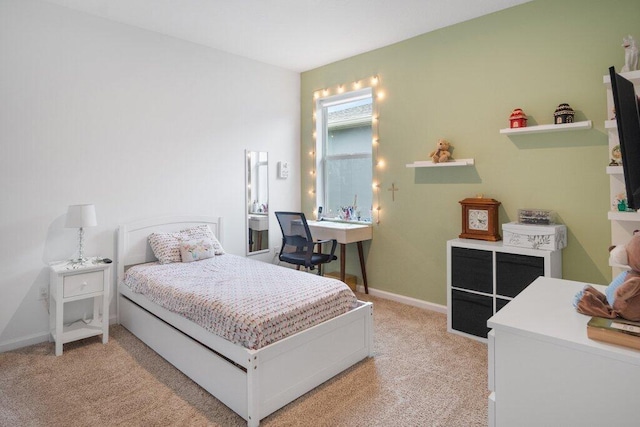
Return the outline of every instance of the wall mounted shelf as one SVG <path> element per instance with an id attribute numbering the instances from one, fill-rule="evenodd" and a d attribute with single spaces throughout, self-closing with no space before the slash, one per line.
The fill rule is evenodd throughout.
<path id="1" fill-rule="evenodd" d="M 640 70 L 635 71 L 619 73 L 620 75 L 624 77 L 628 80 L 635 84 L 639 84 L 640 82 Z M 611 89 L 611 86 L 610 77 L 608 74 L 603 76 L 603 82 L 605 85 L 607 89 Z"/>
<path id="2" fill-rule="evenodd" d="M 627 265 L 623 264 L 619 264 L 611 262 L 609 262 L 609 266 L 612 267 L 618 268 L 622 270 L 631 270 L 631 268 Z"/>
<path id="3" fill-rule="evenodd" d="M 636 212 L 625 212 L 613 211 L 609 211 L 608 214 L 608 219 L 610 220 L 621 221 L 640 221 L 640 213 Z"/>
<path id="4" fill-rule="evenodd" d="M 532 126 L 517 128 L 510 128 L 500 129 L 500 133 L 508 135 L 521 134 L 527 134 L 540 133 L 555 132 L 570 131 L 591 129 L 592 125 L 592 121 L 590 120 L 578 122 L 561 124 L 555 124 Z"/>
<path id="5" fill-rule="evenodd" d="M 606 120 L 605 123 L 605 129 L 617 129 L 617 123 L 615 119 L 611 120 Z"/>
<path id="6" fill-rule="evenodd" d="M 623 173 L 623 166 L 607 166 L 606 171 L 607 174 L 610 175 L 622 175 Z"/>
<path id="7" fill-rule="evenodd" d="M 416 161 L 412 163 L 406 165 L 407 168 L 412 168 L 435 167 L 444 167 L 463 166 L 467 166 L 474 165 L 474 159 L 456 159 L 456 160 L 440 163 L 435 163 L 431 160 L 425 161 Z"/>

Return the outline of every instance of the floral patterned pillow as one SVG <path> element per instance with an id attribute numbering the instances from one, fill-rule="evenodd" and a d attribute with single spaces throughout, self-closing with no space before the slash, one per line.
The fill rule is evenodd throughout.
<path id="1" fill-rule="evenodd" d="M 181 256 L 182 262 L 191 262 L 214 257 L 215 256 L 214 249 L 214 245 L 212 240 L 207 238 L 201 238 L 203 239 L 198 239 L 181 242 L 179 247 Z"/>
<path id="2" fill-rule="evenodd" d="M 216 238 L 208 225 L 204 224 L 192 228 L 181 230 L 182 240 L 191 240 L 195 239 L 204 238 L 210 239 L 213 245 L 215 255 L 220 255 L 225 253 L 224 249 L 220 243 Z"/>
<path id="3" fill-rule="evenodd" d="M 166 264 L 179 262 L 183 261 L 180 246 L 181 242 L 197 239 L 209 239 L 213 246 L 213 254 L 220 255 L 225 253 L 223 247 L 216 238 L 208 225 L 204 224 L 198 226 L 172 233 L 153 233 L 147 238 L 155 256 L 161 264 Z"/>

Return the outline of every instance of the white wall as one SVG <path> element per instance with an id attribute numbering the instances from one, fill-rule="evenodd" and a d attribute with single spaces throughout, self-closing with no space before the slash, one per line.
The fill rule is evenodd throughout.
<path id="1" fill-rule="evenodd" d="M 121 223 L 150 216 L 195 213 L 225 217 L 224 246 L 228 252 L 245 255 L 244 188 L 244 148 L 270 152 L 270 210 L 300 208 L 299 145 L 299 74 L 132 27 L 126 26 L 35 0 L 0 0 L 0 334 L 0 351 L 46 340 L 48 328 L 47 304 L 38 297 L 39 288 L 48 285 L 48 262 L 72 257 L 77 249 L 77 230 L 63 228 L 66 209 L 69 204 L 95 203 L 99 227 L 85 229 L 85 254 L 116 258 L 116 228 Z M 288 180 L 276 179 L 276 161 L 289 160 L 291 173 Z M 272 246 L 279 245 L 279 233 L 270 233 Z M 112 300 L 111 315 L 115 315 L 115 304 Z M 271 227 L 278 227 L 272 214 Z"/>

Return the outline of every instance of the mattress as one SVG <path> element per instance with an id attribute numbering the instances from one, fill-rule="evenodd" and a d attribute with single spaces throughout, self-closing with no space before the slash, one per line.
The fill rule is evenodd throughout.
<path id="1" fill-rule="evenodd" d="M 353 292 L 341 281 L 229 254 L 225 254 L 195 262 L 166 264 L 150 263 L 134 266 L 128 269 L 123 282 L 134 292 L 145 295 L 147 299 L 198 324 L 205 329 L 236 344 L 252 349 L 258 349 L 355 308 L 358 300 Z"/>

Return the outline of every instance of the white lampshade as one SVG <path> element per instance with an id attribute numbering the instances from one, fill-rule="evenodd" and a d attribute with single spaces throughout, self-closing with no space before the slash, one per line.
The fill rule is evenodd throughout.
<path id="1" fill-rule="evenodd" d="M 80 205 L 69 205 L 66 218 L 65 228 L 77 228 L 97 226 L 95 207 L 93 204 L 84 204 Z"/>

